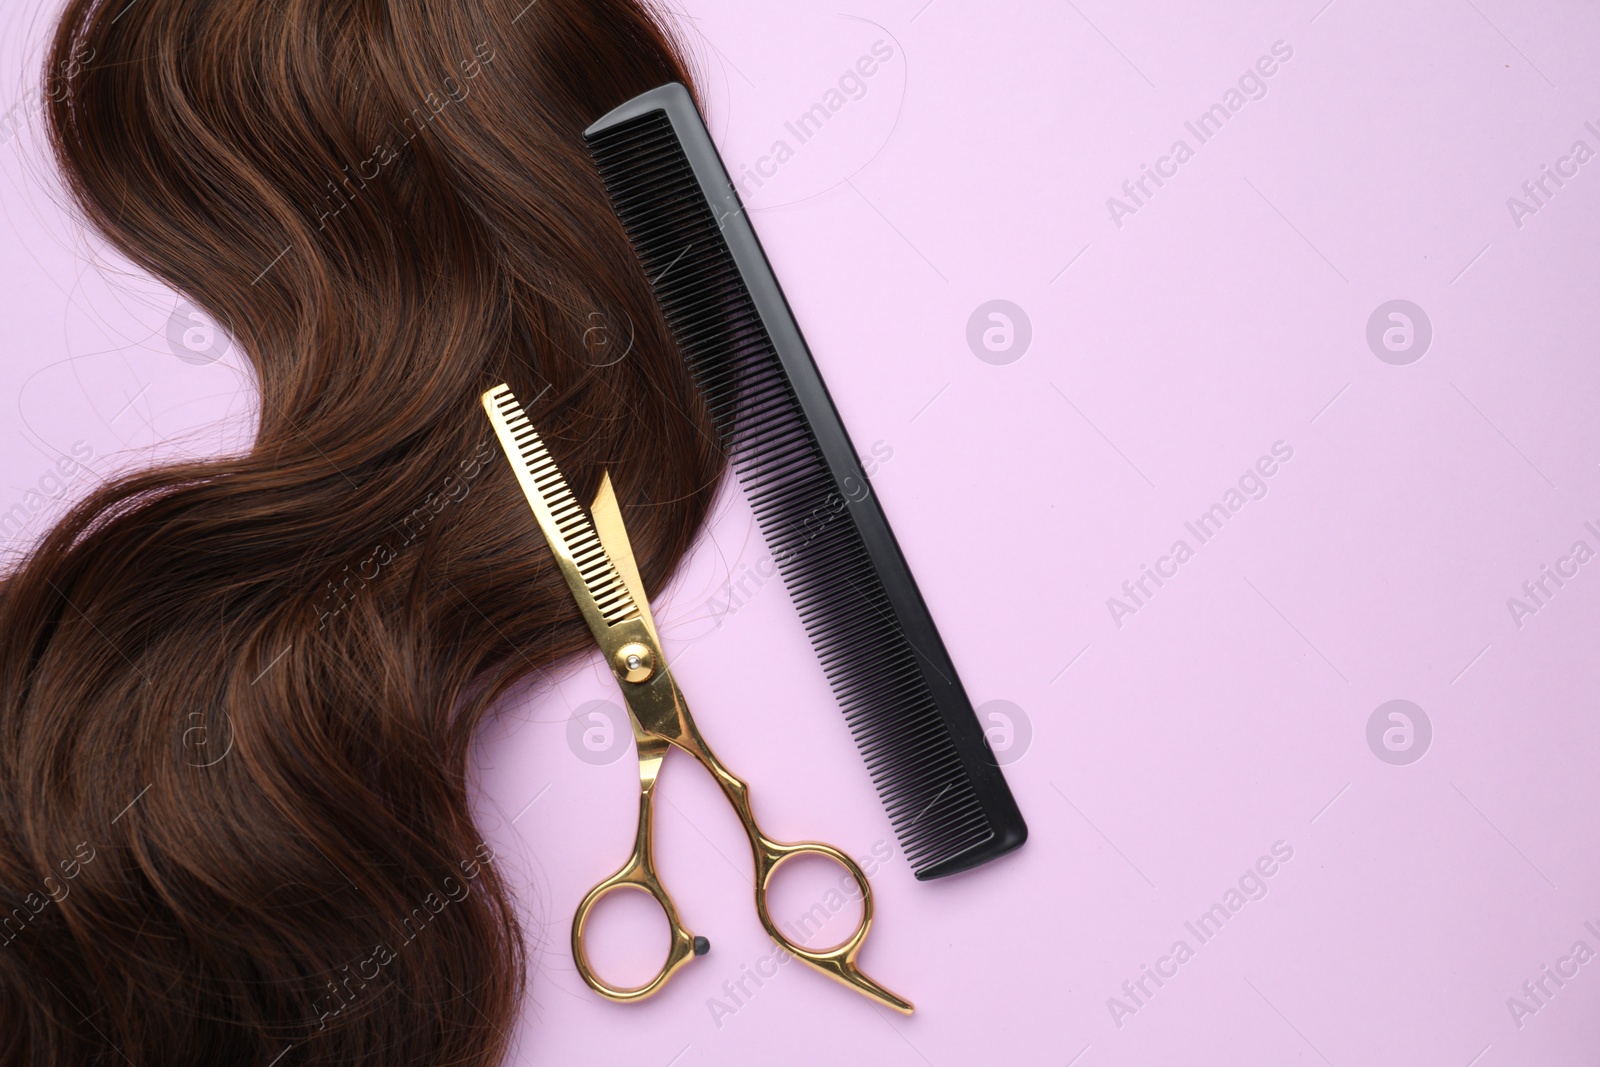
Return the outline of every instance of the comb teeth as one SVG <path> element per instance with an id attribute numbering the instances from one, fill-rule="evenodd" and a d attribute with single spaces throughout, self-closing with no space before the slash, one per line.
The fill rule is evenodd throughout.
<path id="1" fill-rule="evenodd" d="M 791 315 L 687 90 L 670 84 L 627 103 L 586 131 L 587 144 L 676 340 L 690 366 L 908 858 L 919 878 L 934 878 L 982 863 L 1022 844 L 1027 830 L 997 766 L 989 762 L 980 727 Z"/>
<path id="2" fill-rule="evenodd" d="M 537 511 L 535 493 L 553 519 L 561 545 L 552 547 L 573 559 L 584 582 L 595 599 L 606 622 L 612 625 L 637 615 L 637 608 L 601 543 L 588 516 L 578 504 L 548 450 L 508 386 L 499 385 L 484 396 L 487 403 L 500 418 L 493 420 L 504 450 L 515 466 L 525 493 Z"/>

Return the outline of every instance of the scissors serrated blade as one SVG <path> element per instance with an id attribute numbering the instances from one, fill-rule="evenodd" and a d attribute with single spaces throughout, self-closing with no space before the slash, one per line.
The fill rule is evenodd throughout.
<path id="1" fill-rule="evenodd" d="M 545 445 L 508 386 L 502 384 L 482 394 L 483 405 L 549 545 L 558 558 L 580 604 L 593 625 L 596 619 L 608 626 L 639 616 L 638 608 L 623 579 L 609 557 L 591 521 L 574 497 Z"/>

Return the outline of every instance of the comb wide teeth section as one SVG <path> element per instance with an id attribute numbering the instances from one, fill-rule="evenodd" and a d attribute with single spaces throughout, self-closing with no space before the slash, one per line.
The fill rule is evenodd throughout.
<path id="1" fill-rule="evenodd" d="M 526 472 L 555 520 L 564 549 L 576 563 L 582 579 L 594 597 L 606 622 L 613 625 L 638 614 L 636 606 L 604 549 L 589 518 L 574 498 L 565 480 L 546 447 L 508 386 L 502 384 L 490 392 L 489 398 L 503 419 L 507 435 L 502 438 L 510 459 Z"/>
<path id="2" fill-rule="evenodd" d="M 665 112 L 653 112 L 589 136 L 589 148 L 718 428 L 910 863 L 919 874 L 983 845 L 995 835 L 926 680 L 922 661 L 902 630 L 861 534 L 850 517 L 812 429 L 696 176 Z"/>

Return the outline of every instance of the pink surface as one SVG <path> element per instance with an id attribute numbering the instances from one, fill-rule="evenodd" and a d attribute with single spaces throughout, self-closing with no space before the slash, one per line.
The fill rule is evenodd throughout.
<path id="1" fill-rule="evenodd" d="M 745 579 L 765 553 L 742 499 L 730 497 L 657 614 L 700 725 L 728 764 L 752 782 L 759 815 L 777 837 L 818 837 L 875 862 L 878 914 L 863 964 L 919 1007 L 904 1020 L 793 964 L 735 998 L 728 988 L 772 954 L 749 905 L 749 862 L 733 816 L 704 776 L 673 759 L 661 788 L 660 866 L 690 925 L 714 946 L 649 1004 L 620 1008 L 582 987 L 565 946 L 575 902 L 624 857 L 636 805 L 630 748 L 580 760 L 588 701 L 620 701 L 591 663 L 531 684 L 481 740 L 482 825 L 523 892 L 537 963 L 514 1063 L 1230 1064 L 1573 1065 L 1600 1055 L 1600 892 L 1596 615 L 1600 594 L 1600 424 L 1596 423 L 1600 197 L 1600 12 L 1574 0 L 1531 7 L 1504 0 L 1166 3 L 917 1 L 829 4 L 685 0 L 717 141 L 748 196 L 755 222 L 975 702 L 1010 701 L 1009 779 L 1033 831 L 1027 847 L 990 868 L 931 885 L 913 881 L 780 582 Z M 90 479 L 176 451 L 210 452 L 249 441 L 253 394 L 236 352 L 215 361 L 166 340 L 174 298 L 146 278 L 88 268 L 95 248 L 46 195 L 36 146 L 25 132 L 1 147 L 6 358 L 0 365 L 0 513 L 26 512 L 19 545 Z M 29 0 L 0 13 L 0 108 L 19 102 L 48 21 Z M 619 908 L 607 958 L 638 968 L 637 912 Z M 779 900 L 780 919 L 824 898 L 816 878 Z M 817 104 L 838 106 L 804 141 L 785 125 Z M 1220 102 L 1228 120 L 1204 141 L 1186 126 Z M 65 478 L 51 464 L 78 444 L 94 458 Z M 1229 917 L 1205 939 L 1189 928 L 1216 903 Z M 1227 517 L 1203 539 L 1187 527 L 1217 503 Z M 995 299 L 1022 309 L 1006 322 L 974 314 Z"/>

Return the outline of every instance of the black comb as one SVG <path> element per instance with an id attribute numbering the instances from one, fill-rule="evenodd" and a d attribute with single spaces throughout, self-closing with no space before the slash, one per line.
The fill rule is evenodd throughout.
<path id="1" fill-rule="evenodd" d="M 971 868 L 1019 847 L 1028 836 L 1024 822 L 969 701 L 774 275 L 688 90 L 675 82 L 639 95 L 586 129 L 585 140 L 681 351 L 689 363 L 769 545 L 918 879 L 930 879 Z"/>

